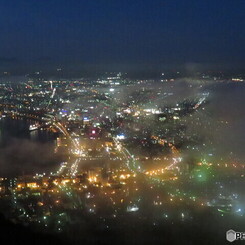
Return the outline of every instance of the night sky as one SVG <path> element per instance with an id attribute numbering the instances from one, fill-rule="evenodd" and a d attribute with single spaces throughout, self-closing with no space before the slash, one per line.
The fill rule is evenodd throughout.
<path id="1" fill-rule="evenodd" d="M 245 63 L 245 51 L 244 47 L 245 39 L 245 0 L 121 0 L 22 0 L 0 0 L 0 71 L 13 71 L 24 72 L 37 69 L 51 69 L 60 67 L 70 69 L 94 69 L 117 70 L 155 69 L 167 67 L 173 68 L 181 66 L 198 65 L 210 68 L 242 68 Z"/>

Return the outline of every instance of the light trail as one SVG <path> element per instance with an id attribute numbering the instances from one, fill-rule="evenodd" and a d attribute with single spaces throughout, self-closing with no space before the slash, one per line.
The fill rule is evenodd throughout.
<path id="1" fill-rule="evenodd" d="M 54 122 L 53 125 L 57 127 L 64 135 L 68 137 L 74 146 L 77 152 L 80 152 L 80 147 L 78 142 L 74 139 L 73 139 L 64 126 L 59 122 Z"/>
<path id="2" fill-rule="evenodd" d="M 76 176 L 76 175 L 78 171 L 79 161 L 80 163 L 81 158 L 76 159 L 75 161 L 71 166 L 70 170 L 70 174 L 72 177 Z"/>

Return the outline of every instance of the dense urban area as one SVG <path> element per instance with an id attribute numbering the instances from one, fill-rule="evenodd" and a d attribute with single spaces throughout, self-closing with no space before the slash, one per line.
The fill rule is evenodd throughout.
<path id="1" fill-rule="evenodd" d="M 1 169 L 0 188 L 0 209 L 6 219 L 12 223 L 41 234 L 51 234 L 74 243 L 84 241 L 92 243 L 122 240 L 126 243 L 137 242 L 150 244 L 164 240 L 170 243 L 177 241 L 188 242 L 189 238 L 201 240 L 206 244 L 209 238 L 225 241 L 225 232 L 231 228 L 240 230 L 245 225 L 244 158 L 235 148 L 231 130 L 234 120 L 231 114 L 239 117 L 239 105 L 231 104 L 233 99 L 224 91 L 244 91 L 244 75 L 225 76 L 221 73 L 214 74 L 200 73 L 193 78 L 182 78 L 180 72 L 162 73 L 158 79 L 133 79 L 120 72 L 105 73 L 95 78 L 65 79 L 45 79 L 38 73 L 13 82 L 7 74 L 0 79 L 0 121 L 1 127 L 21 125 L 21 129 L 28 138 L 18 150 L 10 150 L 3 140 L 9 137 L 4 130 L 0 131 L 1 152 L 10 151 L 12 163 L 5 163 L 4 158 L 0 162 Z M 49 143 L 38 143 L 46 147 L 40 154 L 35 145 L 43 136 Z M 28 154 L 23 162 L 21 148 Z M 226 103 L 219 103 L 221 96 Z M 232 108 L 235 113 L 226 114 Z M 195 228 L 196 232 L 190 232 Z"/>

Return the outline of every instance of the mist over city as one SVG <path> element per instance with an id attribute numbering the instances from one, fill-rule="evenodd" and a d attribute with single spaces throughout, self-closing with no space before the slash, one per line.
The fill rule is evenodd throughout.
<path id="1" fill-rule="evenodd" d="M 0 3 L 0 220 L 2 240 L 9 244 L 122 244 L 126 245 L 145 244 L 223 244 L 245 240 L 245 194 L 244 190 L 245 158 L 245 116 L 244 111 L 245 99 L 244 18 L 245 2 L 241 0 L 231 1 L 157 0 L 113 1 L 109 0 L 77 1 L 32 1 L 4 1 Z"/>

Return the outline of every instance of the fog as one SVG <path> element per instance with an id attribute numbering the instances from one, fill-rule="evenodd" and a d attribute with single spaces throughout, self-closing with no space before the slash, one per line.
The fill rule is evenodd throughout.
<path id="1" fill-rule="evenodd" d="M 12 138 L 9 143 L 5 146 L 0 148 L 0 176 L 11 176 L 11 177 L 23 174 L 27 175 L 37 173 L 35 172 L 41 173 L 55 169 L 55 166 L 57 169 L 57 156 L 54 155 L 53 151 L 53 147 L 52 143 L 42 143 L 33 141 L 29 139 Z"/>
<path id="2" fill-rule="evenodd" d="M 214 154 L 216 160 L 235 161 L 242 163 L 245 156 L 244 146 L 245 144 L 244 132 L 245 118 L 244 108 L 245 104 L 245 84 L 241 83 L 208 81 L 204 82 L 197 81 L 193 79 L 183 79 L 170 83 L 152 83 L 148 85 L 125 86 L 116 88 L 113 97 L 123 103 L 129 103 L 131 94 L 131 100 L 135 99 L 134 94 L 143 89 L 155 90 L 156 92 L 160 90 L 165 93 L 173 93 L 173 95 L 162 97 L 157 94 L 151 98 L 147 95 L 142 94 L 143 105 L 146 109 L 149 103 L 155 104 L 162 108 L 165 106 L 175 105 L 185 99 L 201 97 L 203 92 L 209 92 L 206 103 L 192 115 L 186 116 L 182 123 L 185 123 L 187 135 L 196 135 L 201 139 L 200 143 L 206 145 L 206 151 Z M 21 174 L 27 174 L 55 169 L 57 165 L 57 157 L 53 152 L 53 145 L 49 142 L 43 143 L 26 138 L 25 139 L 12 136 L 10 141 L 7 145 L 0 147 L 0 176 L 5 176 Z M 182 154 L 186 156 L 191 153 L 183 149 Z M 93 112 L 100 113 L 102 104 Z M 150 124 L 146 126 L 150 128 L 154 126 Z M 199 147 L 200 151 L 202 151 L 202 147 Z M 106 87 L 105 91 L 110 89 Z M 120 93 L 116 93 L 120 90 Z"/>

